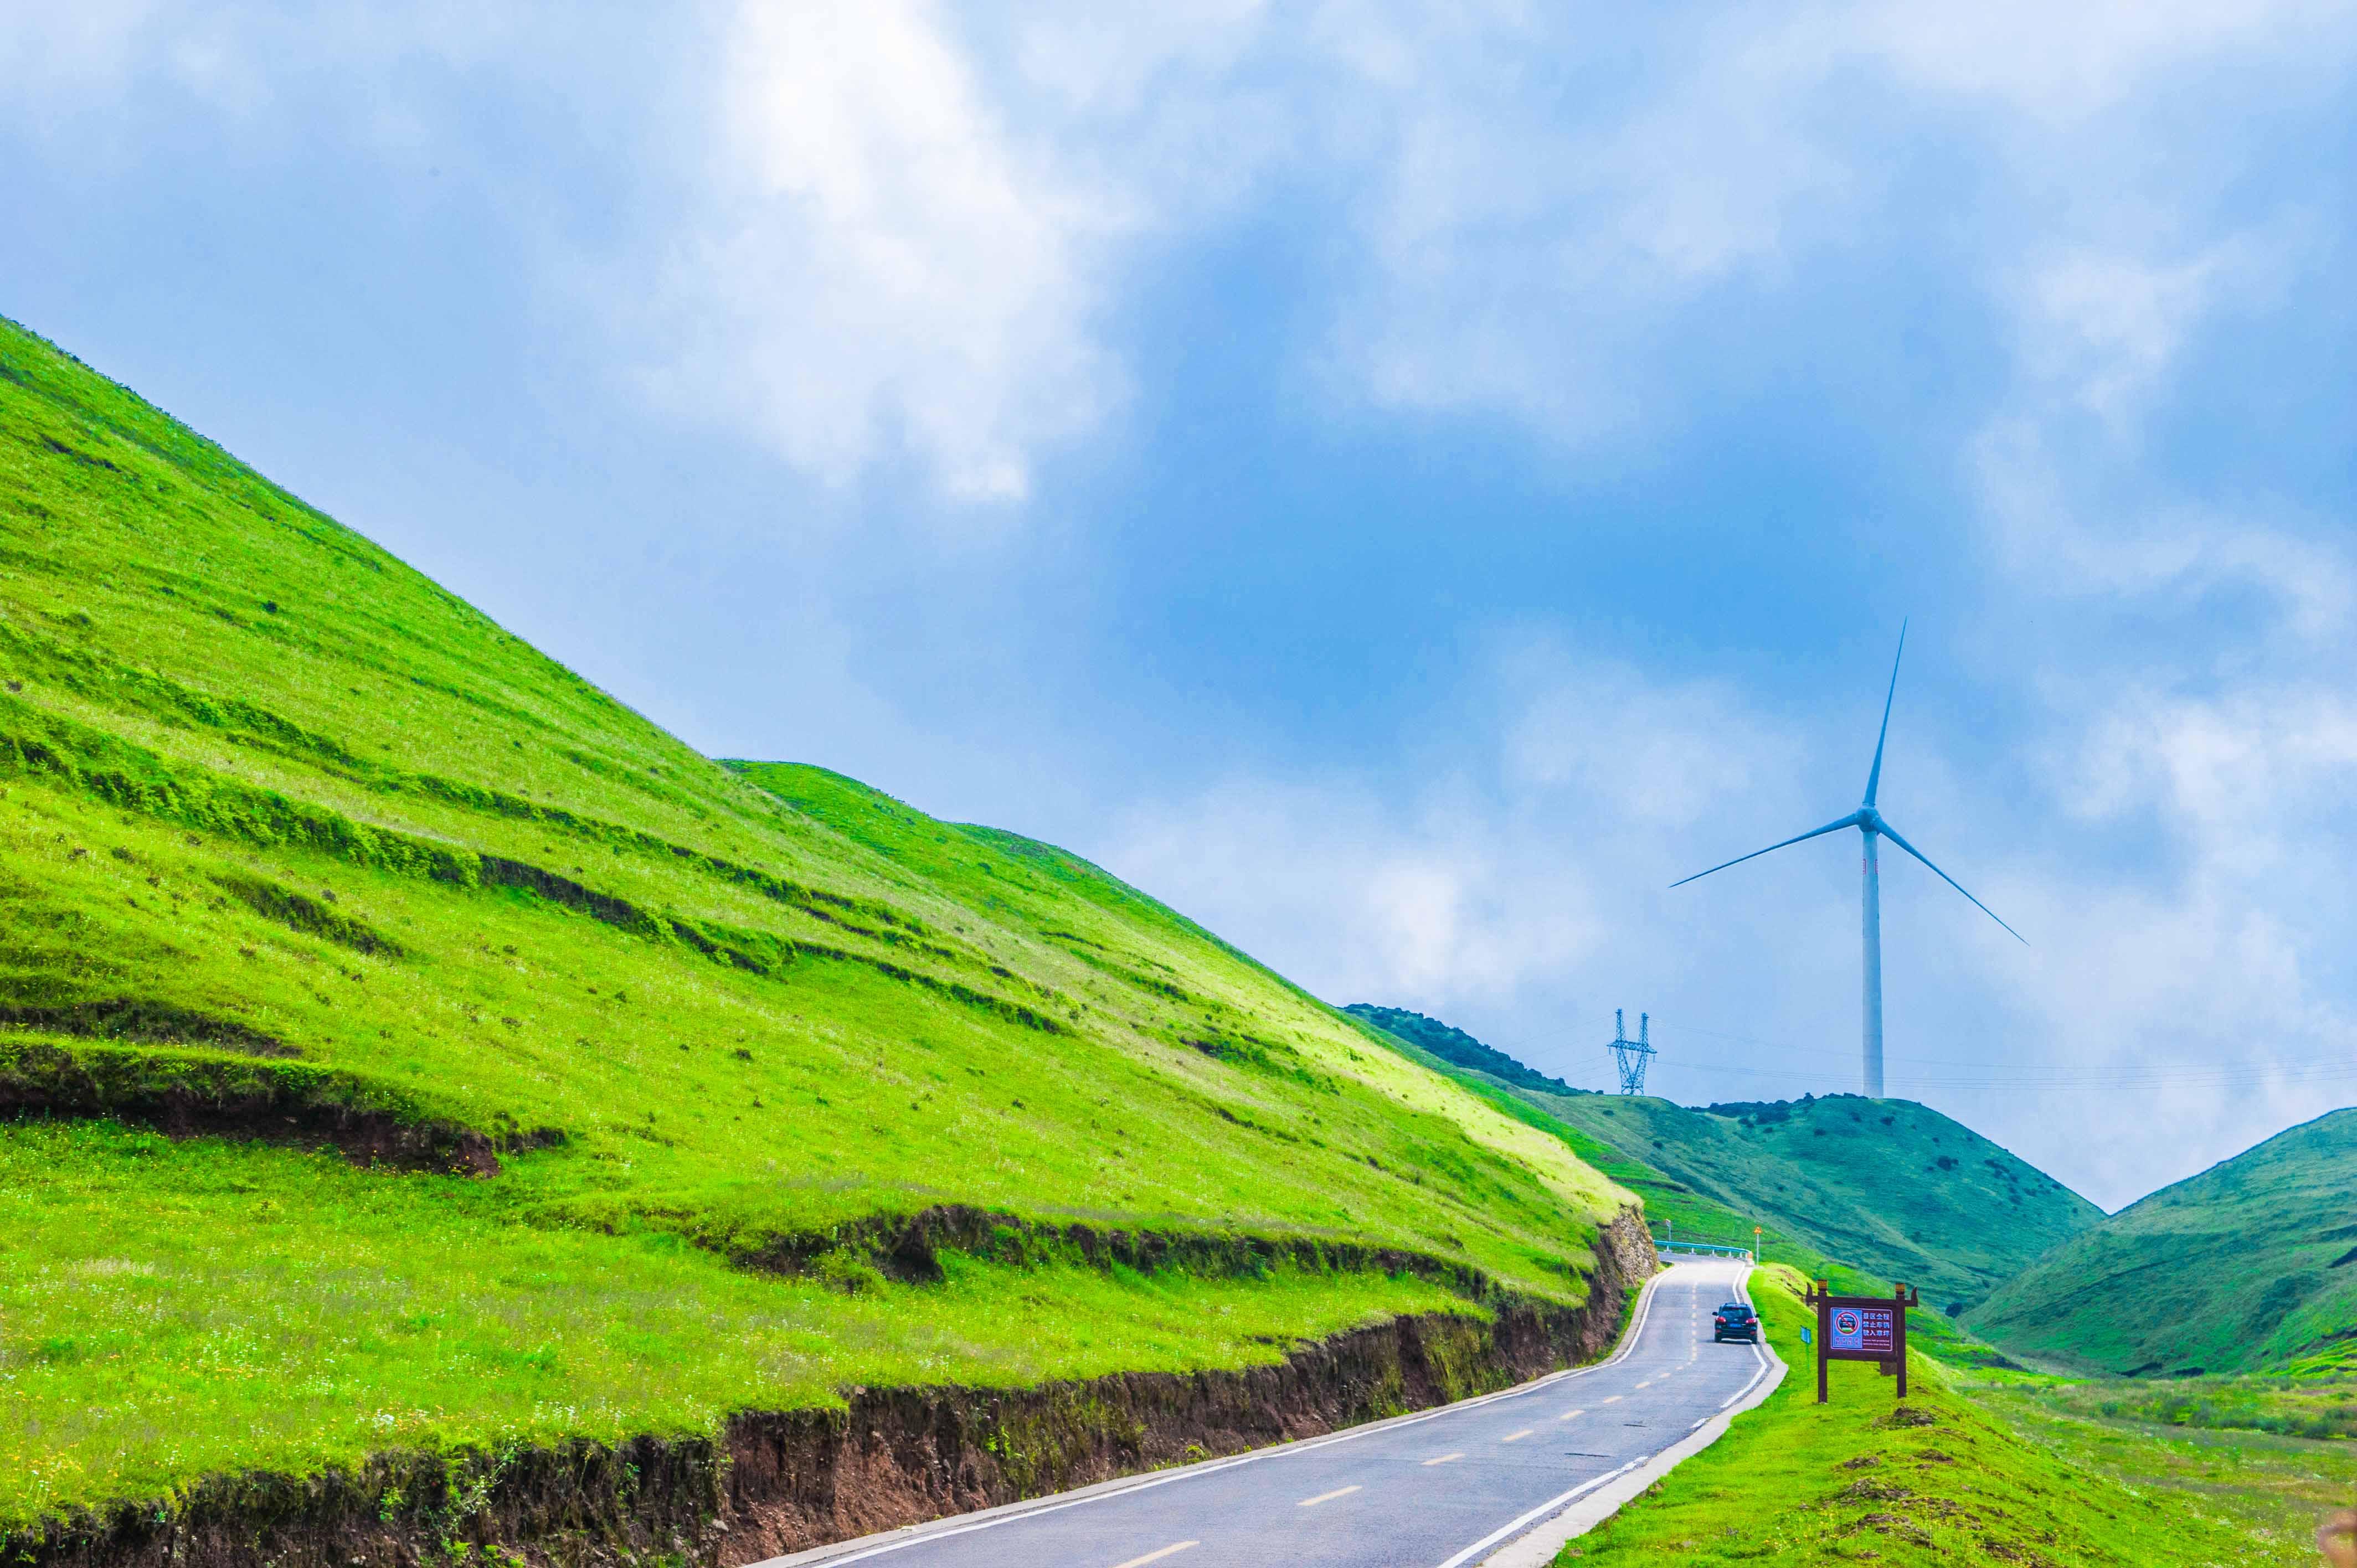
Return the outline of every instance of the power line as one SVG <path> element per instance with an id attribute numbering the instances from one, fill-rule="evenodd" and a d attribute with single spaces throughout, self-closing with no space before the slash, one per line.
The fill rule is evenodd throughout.
<path id="1" fill-rule="evenodd" d="M 1951 1088 L 1977 1087 L 2093 1088 L 2185 1085 L 2227 1087 L 2249 1081 L 2253 1075 L 2250 1068 L 2210 1063 L 2040 1064 L 2006 1067 L 2002 1076 L 1989 1076 L 1987 1060 L 1961 1061 L 1951 1058 L 1910 1058 L 1910 1065 L 1981 1069 L 1985 1071 L 1966 1076 L 1905 1074 L 1905 1081 L 1920 1086 Z M 2357 1076 L 2357 1058 L 2341 1054 L 2265 1064 L 2257 1069 L 2261 1074 L 2294 1081 L 2324 1080 Z M 1824 1057 L 1847 1054 L 1692 1026 L 1682 1026 L 1683 1032 L 1758 1047 L 1782 1054 Z M 1693 1070 L 1782 1078 L 1806 1075 L 1807 1069 L 1743 1069 L 1714 1063 Z"/>
<path id="2" fill-rule="evenodd" d="M 2072 1076 L 2028 1077 L 2012 1071 L 2001 1076 L 1902 1077 L 1893 1082 L 1910 1090 L 2004 1090 L 2038 1093 L 2117 1092 L 2123 1090 L 2178 1087 L 2225 1089 L 2250 1084 L 2253 1075 L 2244 1069 L 2189 1069 L 2163 1071 L 2126 1069 L 2115 1072 L 2086 1069 Z M 2317 1062 L 2273 1073 L 2273 1080 L 2293 1085 L 2321 1084 L 2357 1079 L 2357 1061 Z M 1682 1069 L 1705 1078 L 1720 1075 L 1783 1080 L 1810 1079 L 1822 1076 L 1806 1068 L 1745 1068 L 1712 1063 Z"/>

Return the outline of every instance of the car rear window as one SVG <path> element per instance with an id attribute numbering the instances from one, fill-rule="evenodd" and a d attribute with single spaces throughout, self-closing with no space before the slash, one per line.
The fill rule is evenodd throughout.
<path id="1" fill-rule="evenodd" d="M 1751 1316 L 1751 1308 L 1741 1303 L 1730 1303 L 1719 1309 L 1723 1316 L 1747 1317 Z"/>

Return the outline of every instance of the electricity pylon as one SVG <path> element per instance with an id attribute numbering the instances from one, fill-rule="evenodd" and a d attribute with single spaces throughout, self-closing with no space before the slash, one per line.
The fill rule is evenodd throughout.
<path id="1" fill-rule="evenodd" d="M 1641 1014 L 1640 1038 L 1633 1042 L 1626 1038 L 1624 1010 L 1616 1009 L 1616 1034 L 1609 1048 L 1615 1059 L 1620 1083 L 1620 1092 L 1624 1095 L 1642 1095 L 1648 1061 L 1656 1054 L 1649 1040 L 1649 1014 Z"/>

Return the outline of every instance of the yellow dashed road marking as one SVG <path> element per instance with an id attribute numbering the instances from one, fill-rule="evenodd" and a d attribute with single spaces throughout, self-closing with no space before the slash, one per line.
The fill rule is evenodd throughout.
<path id="1" fill-rule="evenodd" d="M 1318 1505 L 1355 1493 L 1362 1489 L 1360 1485 L 1351 1485 L 1300 1500 L 1297 1506 L 1305 1508 Z"/>
<path id="2" fill-rule="evenodd" d="M 1186 1541 L 1172 1544 L 1118 1564 L 1114 1568 L 1144 1568 L 1144 1565 L 1157 1562 L 1200 1544 L 1197 1541 Z"/>

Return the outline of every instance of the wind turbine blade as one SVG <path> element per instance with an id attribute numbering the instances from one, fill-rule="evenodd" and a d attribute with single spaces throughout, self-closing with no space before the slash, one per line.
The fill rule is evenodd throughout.
<path id="1" fill-rule="evenodd" d="M 1892 703 L 1895 696 L 1895 684 L 1903 653 L 1907 622 L 1902 618 L 1902 628 L 1889 689 L 1886 697 L 1886 705 L 1864 800 L 1865 806 L 1871 807 L 1876 803 Z"/>
<path id="2" fill-rule="evenodd" d="M 1816 829 L 1683 879 L 1670 886 L 1674 887 L 1784 847 L 1846 828 L 1859 825 L 1862 820 L 1862 813 L 1854 813 Z"/>
<path id="3" fill-rule="evenodd" d="M 1945 873 L 1884 822 L 1878 831 L 1899 847 L 1931 869 L 1953 888 L 1972 902 L 1991 918 L 2026 945 L 2027 940 Z"/>

